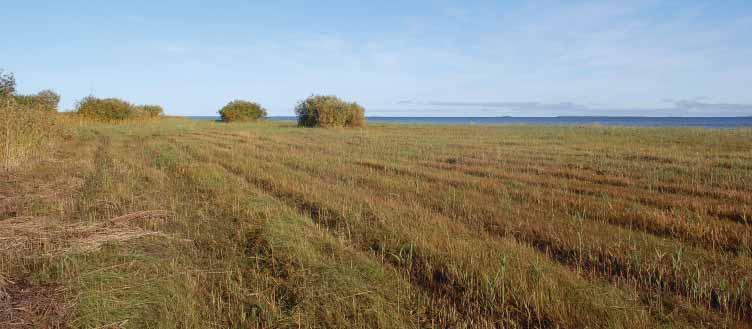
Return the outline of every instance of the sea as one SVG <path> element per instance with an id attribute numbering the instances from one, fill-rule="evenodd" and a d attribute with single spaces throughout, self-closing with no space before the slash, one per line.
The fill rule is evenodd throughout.
<path id="1" fill-rule="evenodd" d="M 709 128 L 737 128 L 752 127 L 752 117 L 621 117 L 599 116 L 570 116 L 548 117 L 382 117 L 367 117 L 367 122 L 374 123 L 429 125 L 592 125 L 638 127 L 686 127 Z M 267 120 L 294 122 L 297 118 L 293 116 L 269 116 Z M 187 118 L 195 120 L 219 120 L 219 116 L 188 116 Z"/>

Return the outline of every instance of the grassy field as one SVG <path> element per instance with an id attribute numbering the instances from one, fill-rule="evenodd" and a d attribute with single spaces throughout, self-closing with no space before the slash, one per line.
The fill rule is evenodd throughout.
<path id="1" fill-rule="evenodd" d="M 715 130 L 671 128 L 417 126 L 373 125 L 363 129 L 311 129 L 294 127 L 292 123 L 227 124 L 167 119 L 158 122 L 114 125 L 78 125 L 43 158 L 0 174 L 0 327 L 165 328 L 342 327 L 381 328 L 752 328 L 752 130 Z"/>

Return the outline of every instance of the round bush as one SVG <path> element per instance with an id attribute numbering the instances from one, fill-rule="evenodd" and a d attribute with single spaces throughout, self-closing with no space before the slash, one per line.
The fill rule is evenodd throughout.
<path id="1" fill-rule="evenodd" d="M 115 98 L 99 99 L 93 96 L 89 96 L 78 102 L 76 110 L 78 114 L 90 119 L 101 121 L 119 121 L 128 119 L 133 117 L 135 113 L 133 105 L 125 101 Z"/>
<path id="2" fill-rule="evenodd" d="M 229 122 L 239 122 L 260 120 L 266 117 L 267 113 L 265 109 L 258 104 L 253 102 L 240 100 L 236 100 L 229 103 L 219 110 L 222 121 Z"/>
<path id="3" fill-rule="evenodd" d="M 298 125 L 304 127 L 361 127 L 365 125 L 365 109 L 356 103 L 345 102 L 334 96 L 312 96 L 299 103 L 295 110 L 298 120 Z"/>

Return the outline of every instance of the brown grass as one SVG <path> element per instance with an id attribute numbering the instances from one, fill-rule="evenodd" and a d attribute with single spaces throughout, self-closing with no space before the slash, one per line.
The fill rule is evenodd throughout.
<path id="1" fill-rule="evenodd" d="M 114 242 L 123 242 L 151 235 L 158 235 L 159 233 L 123 225 L 132 219 L 143 218 L 140 212 L 119 217 L 111 220 L 93 224 L 56 224 L 44 218 L 24 217 L 17 217 L 4 220 L 0 232 L 0 253 L 7 254 L 30 253 L 46 256 L 57 256 L 71 252 L 89 252 L 98 250 L 104 244 Z"/>
<path id="2" fill-rule="evenodd" d="M 50 148 L 50 144 L 59 133 L 56 123 L 54 113 L 22 107 L 16 104 L 13 99 L 0 96 L 0 170 L 6 170 L 18 167 L 23 165 L 32 158 L 46 153 Z"/>
<path id="3" fill-rule="evenodd" d="M 751 130 L 651 129 L 587 127 L 442 127 L 383 125 L 361 130 L 300 129 L 283 123 L 225 125 L 171 119 L 119 125 L 81 125 L 51 160 L 9 174 L 0 191 L 0 235 L 6 250 L 20 251 L 0 267 L 6 278 L 26 278 L 31 286 L 58 285 L 66 288 L 65 300 L 73 305 L 67 323 L 76 328 L 117 324 L 123 327 L 265 327 L 640 328 L 670 327 L 747 328 L 752 317 L 752 231 L 752 213 Z"/>

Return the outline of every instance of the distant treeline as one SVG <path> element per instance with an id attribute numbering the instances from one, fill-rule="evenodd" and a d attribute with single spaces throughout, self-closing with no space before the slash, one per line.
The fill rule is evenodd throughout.
<path id="1" fill-rule="evenodd" d="M 41 110 L 43 111 L 56 112 L 58 111 L 58 105 L 60 101 L 60 95 L 55 92 L 51 90 L 43 90 L 36 94 L 30 95 L 14 95 L 15 100 L 18 105 L 27 108 Z"/>
<path id="2" fill-rule="evenodd" d="M 12 101 L 13 105 L 26 109 L 31 109 L 55 112 L 58 110 L 58 106 L 60 99 L 60 95 L 51 90 L 44 90 L 32 95 L 22 95 L 16 94 L 16 81 L 14 75 L 11 73 L 5 73 L 0 69 L 0 98 L 1 96 L 7 105 Z"/>
<path id="3" fill-rule="evenodd" d="M 299 102 L 294 111 L 298 118 L 297 122 L 299 127 L 360 127 L 365 126 L 365 109 L 357 103 L 344 101 L 334 96 L 313 95 Z M 94 96 L 88 96 L 77 102 L 73 112 L 85 119 L 103 122 L 116 122 L 137 119 L 150 119 L 162 117 L 165 109 L 158 105 L 136 105 L 118 98 L 98 98 Z M 4 74 L 0 89 L 0 93 L 13 98 L 15 106 L 25 109 L 31 109 L 49 112 L 57 112 L 61 96 L 52 90 L 44 90 L 32 95 L 16 95 L 15 90 L 15 77 L 11 74 Z M 267 110 L 255 102 L 243 100 L 235 100 L 230 102 L 218 111 L 223 122 L 246 122 L 264 120 L 267 115 Z"/>

